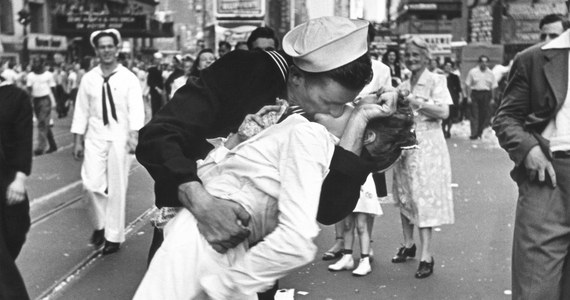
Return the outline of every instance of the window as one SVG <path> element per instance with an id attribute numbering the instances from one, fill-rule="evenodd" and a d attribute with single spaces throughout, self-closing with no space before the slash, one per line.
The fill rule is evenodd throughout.
<path id="1" fill-rule="evenodd" d="M 29 3 L 30 16 L 31 20 L 30 27 L 30 32 L 33 33 L 40 33 L 45 32 L 44 23 L 44 6 L 43 4 L 35 3 Z"/>
<path id="2" fill-rule="evenodd" d="M 5 34 L 14 34 L 14 14 L 12 6 L 12 0 L 0 0 L 0 33 Z"/>

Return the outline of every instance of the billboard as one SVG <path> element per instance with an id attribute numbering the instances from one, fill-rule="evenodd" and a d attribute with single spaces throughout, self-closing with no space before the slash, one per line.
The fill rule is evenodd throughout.
<path id="1" fill-rule="evenodd" d="M 265 0 L 214 0 L 214 15 L 216 19 L 233 18 L 263 18 L 265 15 Z"/>

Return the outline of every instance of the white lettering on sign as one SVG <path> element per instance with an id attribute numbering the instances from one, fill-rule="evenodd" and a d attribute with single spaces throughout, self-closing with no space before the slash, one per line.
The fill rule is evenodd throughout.
<path id="1" fill-rule="evenodd" d="M 450 34 L 408 34 L 403 37 L 406 39 L 411 38 L 412 36 L 421 38 L 427 43 L 431 54 L 433 55 L 450 54 L 451 52 L 451 47 L 452 35 Z"/>

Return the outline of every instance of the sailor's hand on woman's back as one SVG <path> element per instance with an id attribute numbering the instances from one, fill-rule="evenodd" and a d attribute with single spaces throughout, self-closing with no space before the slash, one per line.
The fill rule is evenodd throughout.
<path id="1" fill-rule="evenodd" d="M 249 236 L 250 232 L 247 227 L 250 217 L 243 207 L 237 203 L 232 201 L 216 198 L 209 194 L 200 183 L 194 181 L 181 184 L 178 189 L 178 195 L 180 200 L 186 208 L 190 210 L 198 222 L 198 228 L 201 233 L 217 252 L 224 253 L 229 249 L 233 248 L 242 242 Z"/>

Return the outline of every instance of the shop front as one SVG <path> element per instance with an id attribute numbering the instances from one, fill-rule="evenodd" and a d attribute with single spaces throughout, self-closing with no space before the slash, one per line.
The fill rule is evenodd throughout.
<path id="1" fill-rule="evenodd" d="M 60 63 L 64 61 L 68 52 L 68 48 L 67 37 L 59 35 L 42 34 L 30 33 L 27 40 L 27 47 L 31 60 L 35 58 L 40 58 L 48 62 Z"/>

